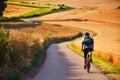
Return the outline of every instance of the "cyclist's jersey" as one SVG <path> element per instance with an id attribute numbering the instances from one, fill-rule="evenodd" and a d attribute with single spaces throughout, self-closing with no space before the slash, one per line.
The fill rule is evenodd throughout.
<path id="1" fill-rule="evenodd" d="M 81 44 L 83 44 L 84 48 L 85 49 L 89 48 L 93 48 L 94 47 L 93 43 L 94 44 L 93 38 L 89 37 L 88 38 L 84 39 L 86 38 L 83 38 Z"/>

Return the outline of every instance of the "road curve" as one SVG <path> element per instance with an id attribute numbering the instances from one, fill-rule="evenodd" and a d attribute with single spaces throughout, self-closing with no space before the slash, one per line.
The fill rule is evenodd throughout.
<path id="1" fill-rule="evenodd" d="M 67 44 L 70 42 L 62 42 L 64 43 L 54 44 L 53 44 L 48 48 L 47 53 L 47 57 L 45 62 L 40 70 L 37 74 L 32 80 L 109 80 L 105 75 L 100 72 L 97 68 L 92 65 L 91 69 L 91 73 L 89 75 L 83 68 L 83 58 L 80 56 L 76 54 L 72 51 L 69 48 L 68 50 Z M 80 39 L 82 38 L 79 38 L 76 40 Z"/>

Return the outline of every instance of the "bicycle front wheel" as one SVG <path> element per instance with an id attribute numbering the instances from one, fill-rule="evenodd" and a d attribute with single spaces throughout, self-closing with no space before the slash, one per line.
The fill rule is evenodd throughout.
<path id="1" fill-rule="evenodd" d="M 89 74 L 90 72 L 90 60 L 87 60 L 87 64 L 86 68 L 88 69 L 86 69 Z"/>

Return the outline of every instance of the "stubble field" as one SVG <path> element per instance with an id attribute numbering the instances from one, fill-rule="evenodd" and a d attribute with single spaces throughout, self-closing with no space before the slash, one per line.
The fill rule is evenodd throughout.
<path id="1" fill-rule="evenodd" d="M 36 8 L 27 7 L 21 6 L 12 5 L 8 5 L 5 11 L 3 16 L 6 17 L 20 16 L 21 15 L 32 11 L 36 9 Z"/>

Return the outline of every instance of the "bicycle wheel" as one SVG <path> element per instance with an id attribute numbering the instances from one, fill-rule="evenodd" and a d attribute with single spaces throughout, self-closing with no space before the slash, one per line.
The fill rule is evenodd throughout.
<path id="1" fill-rule="evenodd" d="M 90 72 L 90 60 L 88 55 L 87 60 L 86 68 L 88 69 L 86 69 L 89 74 Z"/>
<path id="2" fill-rule="evenodd" d="M 90 70 L 90 62 L 88 60 L 87 65 L 87 71 L 89 74 Z"/>

